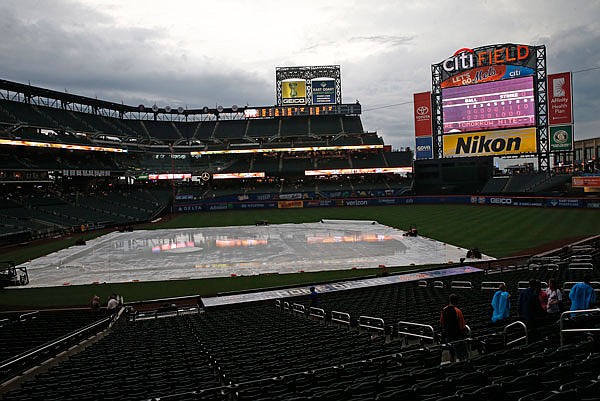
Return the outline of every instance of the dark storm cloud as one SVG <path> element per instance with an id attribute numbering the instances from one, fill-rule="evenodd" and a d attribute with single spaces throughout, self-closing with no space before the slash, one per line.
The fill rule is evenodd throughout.
<path id="1" fill-rule="evenodd" d="M 547 50 L 547 57 L 548 73 L 554 73 L 571 71 L 573 75 L 573 102 L 576 127 L 575 132 L 576 140 L 600 135 L 598 123 L 598 110 L 600 110 L 600 59 L 600 32 L 595 28 L 588 25 L 582 25 L 573 28 L 561 30 L 547 38 L 540 38 L 540 43 L 549 43 Z"/>
<path id="2" fill-rule="evenodd" d="M 219 70 L 213 69 L 209 59 L 191 61 L 185 52 L 178 51 L 177 46 L 164 43 L 168 38 L 165 33 L 155 29 L 131 27 L 121 27 L 101 13 L 70 2 L 53 2 L 50 8 L 46 3 L 22 2 L 18 7 L 38 6 L 47 8 L 44 18 L 31 17 L 14 6 L 0 5 L 0 37 L 11 39 L 0 41 L 0 70 L 2 78 L 58 90 L 120 102 L 131 104 L 154 102 L 161 104 L 171 103 L 175 107 L 186 104 L 191 108 L 220 104 L 227 106 L 232 104 L 259 103 L 261 99 L 274 98 L 272 85 L 232 67 Z M 201 66 L 195 71 L 192 65 Z"/>

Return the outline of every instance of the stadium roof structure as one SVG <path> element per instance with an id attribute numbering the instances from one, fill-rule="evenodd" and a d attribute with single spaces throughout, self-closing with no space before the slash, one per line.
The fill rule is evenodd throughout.
<path id="1" fill-rule="evenodd" d="M 360 120 L 361 108 L 360 103 L 331 105 L 238 107 L 234 105 L 228 108 L 220 106 L 191 109 L 139 105 L 135 106 L 116 103 L 0 79 L 0 137 L 6 145 L 15 145 L 45 147 L 44 143 L 72 145 L 93 145 L 95 150 L 106 151 L 106 147 L 145 151 L 155 149 L 161 151 L 175 147 L 180 151 L 197 151 L 238 149 L 242 146 L 258 149 L 284 148 L 315 149 L 327 146 L 350 145 L 369 149 L 383 147 L 383 141 L 376 133 L 364 131 Z M 344 142 L 343 138 L 353 138 L 350 143 Z"/>

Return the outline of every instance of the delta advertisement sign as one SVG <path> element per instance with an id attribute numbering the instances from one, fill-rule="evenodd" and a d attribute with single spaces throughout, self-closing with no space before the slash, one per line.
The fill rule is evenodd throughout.
<path id="1" fill-rule="evenodd" d="M 536 130 L 535 126 L 530 128 L 516 129 L 497 131 L 491 131 L 446 135 L 443 138 L 443 153 L 444 157 L 487 156 L 533 153 L 537 153 Z"/>
<path id="2" fill-rule="evenodd" d="M 525 76 L 534 75 L 536 60 L 536 50 L 532 46 L 520 44 L 500 44 L 474 48 L 463 48 L 458 50 L 450 57 L 440 62 L 442 77 L 442 87 L 459 86 Z"/>

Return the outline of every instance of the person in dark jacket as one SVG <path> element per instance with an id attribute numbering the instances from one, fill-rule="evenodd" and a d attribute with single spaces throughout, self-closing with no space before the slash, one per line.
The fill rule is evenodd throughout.
<path id="1" fill-rule="evenodd" d="M 529 332 L 530 332 L 530 336 L 534 333 L 538 325 L 538 322 L 546 316 L 546 312 L 542 307 L 540 303 L 539 293 L 541 290 L 541 283 L 535 279 L 531 279 L 529 282 L 529 287 L 521 291 L 519 295 L 518 306 L 518 311 L 519 319 L 526 325 Z"/>
<path id="2" fill-rule="evenodd" d="M 450 358 L 451 362 L 455 362 L 457 358 L 462 361 L 468 359 L 468 350 L 466 340 L 468 333 L 464 317 L 461 310 L 456 306 L 458 302 L 458 296 L 455 294 L 450 294 L 449 299 L 449 304 L 442 309 L 440 316 L 440 324 L 445 341 L 450 344 Z"/>

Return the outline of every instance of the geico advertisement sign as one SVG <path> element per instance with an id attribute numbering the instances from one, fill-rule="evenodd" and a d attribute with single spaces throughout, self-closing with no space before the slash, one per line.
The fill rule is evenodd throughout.
<path id="1" fill-rule="evenodd" d="M 306 100 L 306 82 L 303 80 L 293 80 L 291 81 L 287 81 L 281 82 L 281 87 L 282 103 L 290 105 L 295 104 L 305 104 Z"/>
<path id="2" fill-rule="evenodd" d="M 443 151 L 444 157 L 478 156 L 491 155 L 503 155 L 529 153 L 535 153 L 537 149 L 535 128 L 520 129 L 499 131 L 479 132 L 464 134 L 448 134 L 443 137 Z"/>
<path id="3" fill-rule="evenodd" d="M 512 199 L 508 198 L 490 198 L 490 204 L 510 205 L 512 204 Z"/>

